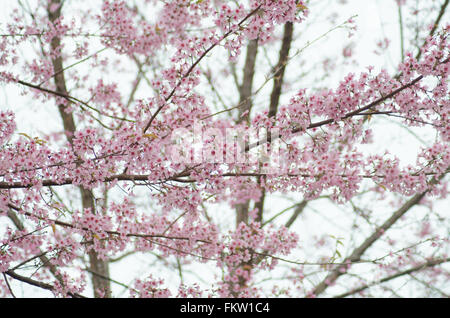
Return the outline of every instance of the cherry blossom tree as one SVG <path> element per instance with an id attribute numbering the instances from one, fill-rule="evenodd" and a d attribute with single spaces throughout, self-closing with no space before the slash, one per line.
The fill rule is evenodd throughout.
<path id="1" fill-rule="evenodd" d="M 446 22 L 449 1 L 384 0 L 380 10 L 394 16 L 386 32 L 368 40 L 358 35 L 361 20 L 352 14 L 352 1 L 335 1 L 330 8 L 328 1 L 276 0 L 227 1 L 223 0 L 148 0 L 110 1 L 19 0 L 6 2 L 1 25 L 0 81 L 3 89 L 0 113 L 0 296 L 85 297 L 334 297 L 449 296 L 449 223 L 448 176 L 450 163 L 449 26 Z M 368 63 L 358 57 L 369 56 Z"/>

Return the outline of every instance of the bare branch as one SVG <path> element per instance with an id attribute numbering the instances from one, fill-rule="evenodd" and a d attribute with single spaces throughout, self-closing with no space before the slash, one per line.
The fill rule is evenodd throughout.
<path id="1" fill-rule="evenodd" d="M 15 279 L 28 284 L 44 289 L 51 291 L 56 291 L 56 288 L 52 285 L 42 282 L 20 275 L 13 271 L 9 270 L 3 273 Z M 69 292 L 68 295 L 75 298 L 87 298 L 77 293 L 73 293 Z"/>
<path id="2" fill-rule="evenodd" d="M 445 259 L 437 259 L 428 261 L 411 268 L 407 270 L 401 271 L 370 283 L 354 289 L 348 292 L 335 296 L 335 298 L 344 298 L 358 293 L 373 286 L 381 284 L 391 280 L 423 270 L 432 267 L 448 262 L 450 262 L 450 257 Z"/>
<path id="3" fill-rule="evenodd" d="M 343 262 L 354 262 L 360 260 L 363 254 L 394 224 L 406 213 L 412 208 L 417 205 L 430 190 L 429 189 L 421 193 L 415 195 L 396 211 L 382 225 L 376 229 L 374 233 L 367 238 L 363 243 L 353 250 L 353 252 Z M 327 289 L 329 285 L 336 281 L 338 278 L 346 272 L 346 264 L 331 271 L 322 282 L 315 287 L 312 293 L 315 295 L 319 295 Z M 445 175 L 443 175 L 438 179 L 433 179 L 431 184 L 435 184 Z"/>

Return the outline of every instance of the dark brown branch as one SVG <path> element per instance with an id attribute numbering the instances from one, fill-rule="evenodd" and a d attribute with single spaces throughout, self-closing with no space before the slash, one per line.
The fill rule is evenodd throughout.
<path id="1" fill-rule="evenodd" d="M 405 84 L 386 95 L 380 97 L 374 101 L 366 105 L 348 113 L 341 117 L 340 120 L 344 120 L 350 118 L 370 109 L 389 99 L 393 97 L 402 91 L 413 86 L 422 80 L 425 76 L 420 75 L 410 82 Z M 269 135 L 262 140 L 256 142 L 245 147 L 245 152 L 258 146 L 263 144 L 272 142 L 274 140 L 279 138 L 279 136 L 275 136 L 273 137 Z M 312 129 L 331 124 L 337 121 L 331 118 L 314 123 L 312 123 L 305 129 Z M 290 132 L 297 133 L 303 131 L 303 128 L 295 128 Z M 449 62 L 450 58 L 448 58 L 440 63 L 443 64 Z"/>
<path id="2" fill-rule="evenodd" d="M 253 105 L 251 98 L 253 86 L 253 82 L 255 73 L 256 58 L 258 50 L 258 39 L 250 40 L 247 49 L 247 53 L 243 71 L 243 78 L 242 83 L 239 88 L 239 93 L 240 95 L 239 106 L 240 104 L 237 121 L 239 123 L 243 121 L 249 122 L 250 116 L 250 112 Z M 246 111 L 247 113 L 243 115 Z"/>
<path id="3" fill-rule="evenodd" d="M 22 85 L 28 87 L 50 94 L 61 97 L 65 99 L 69 102 L 77 103 L 82 105 L 93 111 L 94 111 L 103 116 L 123 121 L 134 122 L 133 120 L 125 118 L 126 117 L 119 117 L 102 112 L 90 105 L 88 103 L 68 94 L 67 91 L 64 93 L 60 91 L 56 90 L 57 91 L 42 87 L 39 85 L 37 85 L 20 80 L 17 80 L 17 83 Z"/>
<path id="4" fill-rule="evenodd" d="M 419 203 L 422 199 L 430 190 L 429 189 L 421 193 L 415 195 L 396 211 L 382 225 L 376 229 L 374 233 L 370 236 L 359 246 L 353 250 L 353 252 L 342 262 L 355 262 L 359 261 L 364 253 L 394 224 L 408 211 Z M 328 274 L 324 280 L 314 288 L 313 293 L 315 295 L 319 295 L 327 289 L 329 285 L 336 281 L 338 278 L 346 272 L 346 266 L 344 265 L 338 267 Z M 431 183 L 435 184 L 445 176 L 443 175 L 436 179 L 434 177 Z"/>
<path id="5" fill-rule="evenodd" d="M 56 36 L 51 39 L 51 48 L 56 57 L 51 58 L 54 72 L 54 82 L 56 86 L 56 92 L 61 95 L 68 96 L 68 92 L 65 77 L 62 54 L 58 54 L 57 50 L 60 50 L 61 46 L 61 41 L 60 37 Z M 72 113 L 67 113 L 65 110 L 66 106 L 62 103 L 58 105 L 59 112 L 63 122 L 63 126 L 68 140 L 71 145 L 73 145 L 73 137 L 76 130 L 75 122 Z M 90 266 L 93 270 L 106 276 L 109 276 L 109 271 L 108 262 L 99 258 L 95 250 L 90 250 L 89 253 Z M 53 23 L 60 18 L 63 2 L 60 0 L 53 0 L 48 3 L 47 13 L 50 21 Z M 81 195 L 83 209 L 89 209 L 95 214 L 95 210 L 94 197 L 92 191 L 81 186 L 79 188 Z M 104 292 L 106 297 L 110 297 L 111 291 L 109 281 L 106 281 L 94 276 L 93 279 L 94 296 L 100 296 L 99 291 Z M 57 7 L 56 11 L 51 7 Z"/>
<path id="6" fill-rule="evenodd" d="M 278 62 L 275 68 L 274 80 L 274 84 L 272 92 L 270 98 L 270 104 L 268 116 L 271 117 L 275 117 L 277 112 L 282 86 L 283 84 L 286 65 L 289 59 L 289 53 L 292 41 L 293 35 L 293 22 L 287 22 L 284 27 L 284 32 L 281 49 L 280 49 Z"/>
<path id="7" fill-rule="evenodd" d="M 184 177 L 189 177 L 190 173 L 186 172 L 187 173 L 180 173 L 155 182 L 149 183 L 148 180 L 151 175 L 143 175 L 119 174 L 104 178 L 101 182 L 124 181 L 128 181 L 132 182 L 139 181 L 145 182 L 145 185 L 156 185 L 171 181 L 182 183 L 194 183 L 198 181 L 195 179 L 180 179 Z M 29 188 L 33 186 L 33 182 L 27 182 L 24 181 L 20 182 L 0 182 L 0 189 L 14 189 Z M 46 179 L 41 181 L 40 184 L 45 187 L 71 185 L 73 184 L 73 178 L 67 178 L 59 181 L 50 180 Z M 225 173 L 211 177 L 263 177 L 270 176 L 269 174 L 259 173 L 252 173 Z M 287 174 L 280 177 L 293 178 L 320 178 L 322 175 L 302 174 Z M 385 175 L 358 175 L 358 177 L 367 179 L 376 178 L 385 178 Z M 440 173 L 428 172 L 423 175 L 430 176 L 434 176 Z M 412 173 L 411 176 L 418 176 L 420 173 Z M 345 178 L 349 176 L 342 174 L 338 176 Z M 443 173 L 449 173 L 448 169 Z"/>
<path id="8" fill-rule="evenodd" d="M 354 262 L 358 261 L 365 252 L 368 249 L 381 237 L 383 233 L 387 230 L 398 220 L 407 212 L 413 207 L 418 204 L 428 191 L 427 191 L 417 194 L 403 205 L 402 207 L 392 214 L 392 216 L 387 220 L 369 237 L 348 256 L 343 262 Z M 328 286 L 337 280 L 340 276 L 344 274 L 347 266 L 343 265 L 336 268 L 323 279 L 321 283 L 316 286 L 313 291 L 313 294 L 317 296 L 326 290 Z"/>
<path id="9" fill-rule="evenodd" d="M 254 74 L 255 76 L 255 68 L 256 58 L 258 50 L 258 39 L 250 41 L 247 47 L 247 52 L 246 59 L 243 71 L 243 81 L 239 88 L 239 93 L 240 97 L 239 102 L 239 110 L 238 114 L 237 123 L 239 123 L 244 120 L 248 123 L 250 119 L 250 112 L 253 105 L 251 97 L 252 93 Z M 239 225 L 241 222 L 248 223 L 249 199 L 245 202 L 236 205 L 236 225 Z"/>
<path id="10" fill-rule="evenodd" d="M 63 285 L 63 279 L 59 273 L 55 265 L 51 263 L 44 253 L 41 250 L 41 253 L 37 256 L 32 258 L 36 258 L 38 257 L 44 265 L 45 266 L 49 269 L 53 276 Z M 8 216 L 18 230 L 22 231 L 26 228 L 13 210 L 11 205 L 10 209 L 8 212 Z"/>
<path id="11" fill-rule="evenodd" d="M 8 207 L 16 211 L 21 211 L 24 215 L 54 224 L 60 226 L 73 229 L 77 228 L 86 232 L 90 232 L 89 228 L 83 227 L 79 228 L 72 224 L 58 220 L 49 219 L 40 217 L 29 212 L 21 210 L 20 208 L 10 203 L 9 202 Z M 188 241 L 193 239 L 187 237 L 169 236 L 162 234 L 154 234 L 132 233 L 128 233 L 124 235 L 129 237 L 146 238 L 158 238 L 174 240 L 181 240 Z M 117 231 L 110 231 L 105 231 L 106 234 L 120 236 L 124 234 Z M 205 240 L 195 240 L 196 242 L 212 244 L 212 242 Z"/>
<path id="12" fill-rule="evenodd" d="M 440 9 L 440 10 L 431 30 L 430 31 L 428 36 L 433 36 L 443 16 L 450 1 L 450 0 L 445 0 Z M 420 48 L 415 58 L 416 58 L 417 61 L 421 56 L 422 54 L 422 50 Z M 426 41 L 422 46 L 422 47 L 425 46 Z"/>
<path id="13" fill-rule="evenodd" d="M 277 64 L 274 69 L 274 76 L 273 74 L 274 82 L 272 92 L 270 98 L 270 103 L 269 108 L 268 117 L 275 117 L 277 112 L 281 94 L 285 71 L 286 65 L 289 59 L 289 53 L 293 37 L 293 22 L 287 22 L 284 27 L 284 33 L 281 48 L 279 54 L 279 59 Z M 257 222 L 262 222 L 263 219 L 264 203 L 266 197 L 266 193 L 265 189 L 262 189 L 261 197 L 255 204 L 255 208 L 258 209 Z M 258 179 L 258 187 L 260 183 L 260 179 Z"/>
<path id="14" fill-rule="evenodd" d="M 20 275 L 13 271 L 9 270 L 3 273 L 15 279 L 28 284 L 44 289 L 51 291 L 56 291 L 55 287 L 52 285 L 42 282 Z M 74 298 L 87 298 L 77 293 L 73 293 L 69 292 L 68 295 Z"/>
<path id="15" fill-rule="evenodd" d="M 362 286 L 354 289 L 348 292 L 335 296 L 335 298 L 342 298 L 350 296 L 358 293 L 373 286 L 378 285 L 405 275 L 407 275 L 423 270 L 427 268 L 432 267 L 448 262 L 450 262 L 450 257 L 445 259 L 440 259 L 430 260 L 421 264 L 406 270 L 398 272 L 371 283 Z"/>
<path id="16" fill-rule="evenodd" d="M 293 224 L 298 217 L 304 210 L 306 206 L 309 201 L 308 200 L 304 200 L 298 204 L 289 220 L 286 222 L 285 227 L 288 228 Z"/>
<path id="17" fill-rule="evenodd" d="M 17 298 L 14 293 L 10 285 L 5 273 L 2 273 L 6 284 L 8 289 L 10 293 L 13 298 Z"/>

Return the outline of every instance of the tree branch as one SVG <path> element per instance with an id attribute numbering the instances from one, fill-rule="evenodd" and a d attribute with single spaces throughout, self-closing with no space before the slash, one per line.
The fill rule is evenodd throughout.
<path id="1" fill-rule="evenodd" d="M 440 259 L 430 260 L 407 270 L 401 271 L 383 278 L 381 279 L 354 289 L 345 293 L 333 297 L 336 298 L 344 298 L 355 294 L 360 292 L 373 286 L 378 285 L 405 275 L 408 275 L 415 272 L 423 270 L 427 268 L 432 267 L 448 262 L 450 262 L 450 257 L 445 259 Z"/>
<path id="2" fill-rule="evenodd" d="M 430 189 L 415 195 L 396 211 L 392 214 L 390 218 L 384 222 L 381 226 L 376 229 L 374 233 L 370 236 L 347 257 L 343 262 L 355 262 L 360 260 L 362 255 L 394 224 L 407 212 L 413 207 L 417 205 L 430 190 Z M 315 295 L 319 295 L 327 289 L 329 285 L 336 281 L 338 278 L 346 272 L 346 265 L 343 265 L 336 268 L 323 279 L 322 282 L 315 287 L 312 293 Z M 431 184 L 436 184 L 444 175 L 437 179 L 433 178 Z"/>
<path id="3" fill-rule="evenodd" d="M 67 97 L 68 93 L 66 85 L 62 54 L 58 52 L 52 59 L 52 63 L 54 71 L 54 80 L 56 87 L 56 92 Z M 65 110 L 66 106 L 63 104 L 59 104 L 58 107 L 60 115 L 62 119 L 65 132 L 69 142 L 73 147 L 73 137 L 76 130 L 75 122 L 72 113 L 67 113 Z M 90 265 L 93 270 L 106 276 L 109 276 L 109 271 L 108 262 L 103 260 L 99 259 L 95 250 L 90 250 L 89 253 Z M 53 23 L 60 18 L 63 2 L 60 0 L 53 0 L 48 3 L 47 11 L 50 22 Z M 94 214 L 95 212 L 94 197 L 92 191 L 81 186 L 79 188 L 81 195 L 83 209 L 90 209 Z M 111 291 L 109 281 L 106 281 L 94 276 L 92 280 L 93 281 L 94 293 L 96 297 L 101 295 L 97 292 L 101 290 L 105 293 L 106 297 L 110 297 Z M 51 39 L 51 48 L 54 53 L 60 50 L 61 44 L 60 37 L 56 36 Z M 53 9 L 55 6 L 57 9 Z"/>
<path id="4" fill-rule="evenodd" d="M 284 32 L 281 49 L 280 49 L 278 62 L 275 68 L 274 81 L 273 89 L 270 98 L 270 104 L 268 116 L 271 117 L 275 117 L 277 112 L 282 87 L 284 79 L 285 70 L 289 57 L 289 53 L 293 37 L 293 22 L 287 22 L 284 27 Z"/>
<path id="5" fill-rule="evenodd" d="M 15 279 L 28 284 L 44 289 L 52 291 L 56 291 L 56 288 L 52 285 L 43 282 L 37 281 L 27 277 L 23 276 L 20 275 L 13 271 L 9 270 L 3 273 Z M 75 298 L 87 298 L 77 293 L 73 293 L 69 292 L 68 295 Z"/>

